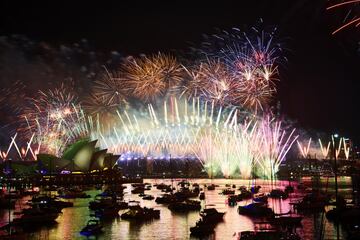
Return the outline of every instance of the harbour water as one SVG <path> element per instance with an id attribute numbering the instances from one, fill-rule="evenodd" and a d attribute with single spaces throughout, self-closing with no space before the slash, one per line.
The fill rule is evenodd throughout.
<path id="1" fill-rule="evenodd" d="M 152 207 L 161 211 L 161 215 L 160 219 L 141 223 L 121 219 L 120 217 L 103 223 L 103 233 L 92 239 L 190 239 L 195 239 L 190 236 L 190 227 L 194 226 L 199 217 L 199 212 L 192 212 L 184 214 L 173 213 L 168 209 L 166 205 L 158 204 L 153 200 L 143 200 L 136 194 L 131 194 L 131 185 L 127 183 L 127 187 L 124 191 L 124 201 L 135 200 L 139 201 L 141 206 Z M 254 184 L 262 186 L 261 192 L 269 192 L 271 189 L 270 181 L 258 180 L 255 182 L 244 180 L 222 179 L 186 179 L 192 183 L 198 183 L 202 189 L 204 184 L 212 183 L 218 185 L 215 191 L 207 191 L 205 187 L 205 199 L 202 203 L 202 208 L 207 207 L 215 207 L 220 211 L 225 212 L 224 221 L 218 224 L 215 229 L 215 233 L 207 239 L 237 239 L 238 233 L 242 231 L 250 230 L 254 230 L 257 219 L 253 219 L 238 214 L 237 207 L 231 207 L 226 204 L 227 197 L 221 194 L 221 191 L 226 188 L 225 184 L 234 184 L 238 187 L 243 185 L 248 186 Z M 79 234 L 80 230 L 85 226 L 87 221 L 91 218 L 88 204 L 93 198 L 87 199 L 78 199 L 70 200 L 74 202 L 74 207 L 62 209 L 62 213 L 57 219 L 57 224 L 37 229 L 32 229 L 27 235 L 27 239 L 57 239 L 61 240 L 76 239 L 87 239 Z M 304 216 L 302 223 L 302 227 L 297 230 L 303 239 L 319 239 L 321 226 L 322 230 L 323 239 L 336 239 L 336 229 L 334 225 L 326 220 L 325 214 L 319 213 L 315 214 L 311 213 Z M 284 200 L 269 199 L 269 205 L 273 208 L 275 213 L 285 213 L 291 210 L 290 202 L 294 202 L 305 194 L 296 190 L 288 199 Z M 351 197 L 351 178 L 341 178 L 339 182 L 340 186 L 339 192 L 347 198 Z M 148 182 L 152 184 L 158 184 L 163 182 L 167 184 L 173 184 L 176 188 L 180 180 L 160 179 L 145 179 L 144 182 Z M 10 219 L 16 217 L 15 213 L 25 206 L 25 202 L 31 198 L 26 197 L 17 202 L 16 210 L 10 210 Z M 318 184 L 324 191 L 332 189 L 332 180 L 324 179 L 319 180 Z M 9 221 L 9 211 L 5 210 L 0 210 L 0 218 L 3 225 Z M 290 183 L 287 181 L 277 181 L 272 184 L 278 188 L 284 188 Z M 155 197 L 160 196 L 162 192 L 154 187 L 145 194 L 150 194 Z M 101 191 L 93 189 L 85 192 L 93 197 Z M 311 186 L 312 179 L 303 179 L 304 184 Z M 238 205 L 244 205 L 250 203 L 251 200 L 239 202 Z M 340 233 L 341 239 L 345 239 L 343 231 L 340 228 Z M 292 185 L 296 187 L 297 183 L 293 182 Z"/>

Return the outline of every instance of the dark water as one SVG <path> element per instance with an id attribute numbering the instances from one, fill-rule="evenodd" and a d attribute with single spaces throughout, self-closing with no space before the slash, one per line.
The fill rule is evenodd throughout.
<path id="1" fill-rule="evenodd" d="M 161 215 L 160 219 L 144 223 L 139 223 L 123 220 L 119 218 L 104 222 L 104 231 L 100 236 L 90 238 L 92 239 L 191 239 L 189 228 L 194 225 L 199 218 L 199 212 L 191 212 L 187 214 L 177 214 L 173 213 L 164 205 L 158 205 L 153 201 L 143 200 L 135 194 L 131 194 L 131 186 L 128 184 L 125 190 L 124 200 L 136 200 L 140 201 L 141 206 L 153 207 L 161 210 Z M 225 187 L 225 184 L 236 184 L 237 188 L 242 185 L 250 186 L 251 182 L 244 180 L 239 180 L 217 179 L 213 180 L 205 179 L 190 179 L 189 181 L 193 183 L 206 184 L 213 183 L 221 186 L 214 191 L 206 191 L 206 200 L 202 202 L 202 208 L 206 205 L 210 207 L 215 207 L 220 211 L 226 212 L 223 222 L 217 225 L 215 232 L 209 239 L 237 239 L 238 232 L 254 229 L 253 219 L 237 214 L 237 207 L 229 207 L 226 203 L 226 196 L 219 194 Z M 88 219 L 90 219 L 90 213 L 88 207 L 88 202 L 92 199 L 77 199 L 73 201 L 75 207 L 63 209 L 63 214 L 58 217 L 56 225 L 36 230 L 28 235 L 28 239 L 87 239 L 79 234 L 80 230 L 84 227 Z M 323 216 L 323 239 L 336 239 L 336 231 L 334 225 L 326 220 L 326 217 L 321 214 L 312 214 L 304 216 L 302 223 L 303 227 L 298 230 L 303 239 L 319 239 L 321 220 Z M 273 208 L 276 213 L 284 213 L 290 210 L 289 202 L 294 201 L 304 194 L 296 191 L 291 197 L 285 200 L 275 200 L 269 199 L 269 205 Z M 342 187 L 340 192 L 348 197 L 351 196 L 351 182 L 350 178 L 341 178 L 340 183 Z M 261 191 L 268 192 L 271 188 L 269 181 L 257 180 L 255 184 L 263 186 Z M 325 190 L 332 188 L 332 180 L 321 179 L 318 184 Z M 8 211 L 0 211 L 0 218 L 2 223 L 8 222 L 9 215 Z M 158 183 L 164 182 L 170 184 L 172 180 L 158 180 L 148 179 L 143 182 Z M 156 196 L 162 195 L 160 191 L 153 187 L 151 191 L 146 191 L 146 193 Z M 29 198 L 23 198 L 16 206 L 17 212 Z M 288 181 L 277 181 L 276 186 L 282 188 L 288 185 Z M 86 192 L 93 197 L 101 191 L 91 190 Z M 312 185 L 312 179 L 302 179 L 305 184 Z M 237 205 L 244 205 L 250 203 L 250 201 L 243 201 Z M 14 217 L 13 211 L 10 211 L 10 219 Z M 172 183 L 177 186 L 176 180 Z M 343 236 L 341 229 L 340 231 L 341 236 Z"/>

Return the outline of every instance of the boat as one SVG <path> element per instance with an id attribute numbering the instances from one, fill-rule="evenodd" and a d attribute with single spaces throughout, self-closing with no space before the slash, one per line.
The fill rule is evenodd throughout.
<path id="1" fill-rule="evenodd" d="M 115 206 L 119 208 L 120 209 L 124 209 L 128 208 L 128 203 L 123 201 L 117 201 L 117 199 L 113 197 L 106 197 L 96 196 L 94 201 L 90 201 L 89 204 L 89 208 L 92 210 L 100 209 L 102 208 L 113 207 Z"/>
<path id="2" fill-rule="evenodd" d="M 201 208 L 200 202 L 195 200 L 187 200 L 183 202 L 180 202 L 170 203 L 168 207 L 171 211 L 180 212 L 195 211 L 199 211 Z"/>
<path id="3" fill-rule="evenodd" d="M 162 187 L 161 191 L 167 193 L 172 193 L 174 189 L 170 186 L 167 186 L 163 188 Z"/>
<path id="4" fill-rule="evenodd" d="M 229 195 L 227 200 L 228 204 L 228 205 L 233 206 L 237 205 L 237 196 L 235 195 Z"/>
<path id="5" fill-rule="evenodd" d="M 101 193 L 96 196 L 107 197 L 117 197 L 118 195 L 117 193 L 109 189 L 105 190 Z M 122 193 L 121 195 L 123 195 Z"/>
<path id="6" fill-rule="evenodd" d="M 262 186 L 256 185 L 258 186 L 254 186 L 250 188 L 250 191 L 254 194 L 258 193 L 260 191 L 261 187 Z"/>
<path id="7" fill-rule="evenodd" d="M 155 198 L 151 195 L 146 195 L 141 199 L 146 200 L 152 200 Z"/>
<path id="8" fill-rule="evenodd" d="M 101 233 L 102 229 L 103 226 L 100 224 L 99 220 L 93 219 L 92 219 L 88 221 L 86 226 L 80 231 L 80 234 L 84 236 L 90 236 L 95 235 Z"/>
<path id="9" fill-rule="evenodd" d="M 323 211 L 326 204 L 327 205 L 329 202 L 329 198 L 327 195 L 317 192 L 312 192 L 303 197 L 303 199 L 301 201 L 293 203 L 289 203 L 293 205 L 296 210 L 305 212 L 308 211 Z"/>
<path id="10" fill-rule="evenodd" d="M 30 226 L 28 225 L 45 224 L 54 223 L 56 219 L 59 215 L 59 213 L 38 208 L 32 208 L 27 210 L 22 212 L 24 213 L 19 218 L 15 218 L 13 221 L 14 224 L 25 225 Z"/>
<path id="11" fill-rule="evenodd" d="M 147 220 L 156 219 L 160 218 L 160 210 L 156 210 L 152 208 L 148 208 L 146 207 L 142 208 L 139 206 L 134 206 L 129 209 L 129 210 L 122 214 L 121 213 L 121 217 L 122 219 L 133 220 Z"/>
<path id="12" fill-rule="evenodd" d="M 158 190 L 162 190 L 165 189 L 169 187 L 172 187 L 163 183 L 160 184 L 156 185 L 156 187 Z"/>
<path id="13" fill-rule="evenodd" d="M 279 198 L 284 199 L 288 198 L 288 193 L 285 192 L 280 189 L 275 189 L 271 190 L 271 191 L 269 195 L 269 197 L 274 198 Z"/>
<path id="14" fill-rule="evenodd" d="M 23 209 L 20 213 L 17 214 L 31 214 L 35 211 L 41 210 L 47 213 L 62 213 L 61 208 L 58 208 L 47 204 L 43 204 L 39 203 L 40 204 L 33 204 L 31 208 L 27 208 Z"/>
<path id="15" fill-rule="evenodd" d="M 208 186 L 207 185 L 207 190 L 211 191 L 214 190 L 215 190 L 215 186 L 216 185 L 212 184 Z"/>
<path id="16" fill-rule="evenodd" d="M 300 236 L 297 233 L 283 232 L 276 230 L 263 230 L 259 231 L 242 231 L 238 239 L 241 240 L 281 240 L 301 240 Z"/>
<path id="17" fill-rule="evenodd" d="M 144 183 L 133 183 L 130 185 L 134 188 L 140 187 L 144 188 L 146 184 Z"/>
<path id="18" fill-rule="evenodd" d="M 168 204 L 174 202 L 178 201 L 177 200 L 175 196 L 171 194 L 165 194 L 161 196 L 156 198 L 155 201 L 156 203 L 161 204 Z"/>
<path id="19" fill-rule="evenodd" d="M 189 198 L 194 198 L 198 197 L 199 193 L 200 192 L 194 189 L 193 191 L 192 191 L 187 188 L 184 188 L 179 191 L 175 192 L 174 195 L 178 201 L 183 201 Z"/>
<path id="20" fill-rule="evenodd" d="M 239 206 L 238 209 L 238 213 L 244 215 L 258 217 L 268 217 L 273 216 L 274 213 L 272 209 L 267 206 L 267 204 L 255 202 L 244 206 Z"/>
<path id="21" fill-rule="evenodd" d="M 210 235 L 214 232 L 215 225 L 213 224 L 205 223 L 201 218 L 196 224 L 194 227 L 190 227 L 190 233 L 192 236 L 199 237 L 204 237 Z"/>
<path id="22" fill-rule="evenodd" d="M 235 192 L 235 190 L 228 189 L 224 189 L 222 192 L 223 195 L 233 195 Z"/>
<path id="23" fill-rule="evenodd" d="M 241 240 L 279 240 L 280 238 L 280 232 L 273 230 L 265 230 L 261 231 L 242 231 L 238 239 Z"/>
<path id="24" fill-rule="evenodd" d="M 29 202 L 28 200 L 28 205 L 32 206 L 37 205 L 43 206 L 52 207 L 59 209 L 61 209 L 69 207 L 73 207 L 74 204 L 72 202 L 68 202 L 57 199 L 52 197 L 46 196 L 34 196 Z"/>
<path id="25" fill-rule="evenodd" d="M 236 194 L 237 201 L 241 201 L 245 200 L 253 198 L 252 197 L 252 193 L 250 191 L 246 190 L 241 190 L 241 193 L 237 195 Z"/>
<path id="26" fill-rule="evenodd" d="M 204 210 L 200 212 L 200 216 L 201 216 L 204 222 L 213 223 L 215 224 L 219 222 L 223 221 L 223 216 L 226 214 L 223 212 L 219 212 L 214 208 L 207 208 L 209 209 L 204 209 Z"/>
<path id="27" fill-rule="evenodd" d="M 144 194 L 145 188 L 143 187 L 137 187 L 132 190 L 131 191 L 132 194 Z"/>
<path id="28" fill-rule="evenodd" d="M 275 214 L 270 218 L 269 219 L 270 223 L 276 225 L 284 226 L 288 227 L 301 226 L 301 222 L 303 218 L 303 217 L 297 214 L 287 213 L 283 214 Z"/>
<path id="29" fill-rule="evenodd" d="M 59 197 L 62 198 L 67 199 L 84 198 L 90 198 L 91 196 L 82 191 L 78 190 L 67 190 L 63 191 L 60 191 Z"/>
<path id="30" fill-rule="evenodd" d="M 241 186 L 237 189 L 240 191 L 246 191 L 247 189 L 247 187 L 242 185 L 243 186 Z"/>
<path id="31" fill-rule="evenodd" d="M 95 217 L 102 219 L 105 218 L 111 218 L 118 217 L 119 215 L 118 213 L 120 209 L 120 207 L 116 206 L 111 206 L 113 207 L 108 207 L 95 210 Z"/>
<path id="32" fill-rule="evenodd" d="M 190 186 L 190 182 L 183 180 L 179 182 L 178 185 L 179 186 L 184 187 L 182 188 Z"/>
<path id="33" fill-rule="evenodd" d="M 259 194 L 255 194 L 253 197 L 253 201 L 255 202 L 259 202 L 266 203 L 268 202 L 268 196 L 263 193 L 257 193 Z"/>
<path id="34" fill-rule="evenodd" d="M 198 237 L 204 237 L 209 235 L 213 233 L 217 223 L 221 222 L 225 213 L 221 213 L 219 212 L 214 208 L 210 208 L 208 209 L 204 209 L 200 214 L 201 217 L 199 221 L 197 221 L 195 226 L 190 228 L 191 235 Z"/>

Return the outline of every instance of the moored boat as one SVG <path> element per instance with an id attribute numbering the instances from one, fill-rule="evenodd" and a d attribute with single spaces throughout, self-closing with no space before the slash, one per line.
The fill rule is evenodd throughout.
<path id="1" fill-rule="evenodd" d="M 207 208 L 209 209 L 204 209 L 200 214 L 204 222 L 213 223 L 215 224 L 219 222 L 223 221 L 223 218 L 225 214 L 224 212 L 219 212 L 214 208 Z"/>
<path id="2" fill-rule="evenodd" d="M 100 220 L 90 219 L 87 224 L 80 232 L 80 234 L 84 236 L 88 236 L 95 235 L 101 233 L 103 227 L 99 221 Z"/>
<path id="3" fill-rule="evenodd" d="M 121 218 L 123 219 L 134 220 L 147 220 L 156 219 L 160 218 L 160 210 L 156 210 L 152 208 L 148 208 L 146 207 L 142 208 L 139 206 L 136 206 L 132 207 L 127 211 L 125 213 L 121 214 Z"/>
<path id="4" fill-rule="evenodd" d="M 177 202 L 169 204 L 168 208 L 172 211 L 179 212 L 195 211 L 199 211 L 201 208 L 200 202 L 199 201 L 191 200 L 187 200 L 183 202 Z"/>
<path id="5" fill-rule="evenodd" d="M 274 213 L 272 209 L 267 206 L 267 204 L 261 203 L 252 203 L 245 206 L 239 206 L 238 209 L 238 213 L 244 215 L 258 217 L 268 217 L 273 216 Z"/>

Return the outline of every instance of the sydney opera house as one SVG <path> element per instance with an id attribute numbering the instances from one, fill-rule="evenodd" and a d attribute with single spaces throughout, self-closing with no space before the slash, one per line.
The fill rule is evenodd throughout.
<path id="1" fill-rule="evenodd" d="M 31 176 L 28 182 L 34 182 L 34 178 L 38 178 L 38 181 L 42 181 L 39 179 L 46 179 L 46 176 L 54 178 L 58 181 L 74 181 L 75 178 L 79 178 L 82 182 L 84 176 L 90 180 L 91 180 L 90 175 L 100 181 L 103 178 L 99 178 L 100 175 L 107 178 L 111 178 L 114 174 L 113 167 L 115 166 L 119 156 L 107 153 L 107 149 L 100 149 L 96 147 L 96 141 L 91 141 L 86 139 L 82 139 L 69 146 L 64 152 L 60 158 L 49 154 L 37 154 L 37 161 L 16 161 L 12 160 L 3 162 L 2 165 L 3 171 L 17 177 L 26 176 Z M 116 170 L 116 178 L 121 177 L 121 172 Z M 101 174 L 105 172 L 106 170 L 106 174 Z"/>

